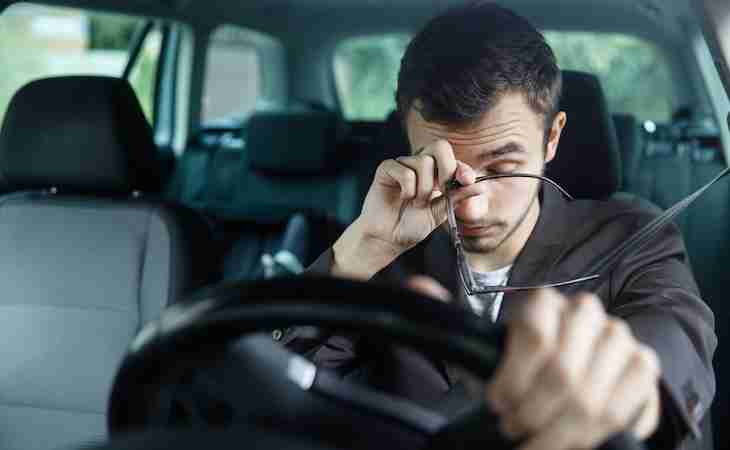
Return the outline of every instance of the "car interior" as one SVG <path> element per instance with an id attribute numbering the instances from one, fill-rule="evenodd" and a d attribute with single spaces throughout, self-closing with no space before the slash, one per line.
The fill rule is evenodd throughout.
<path id="1" fill-rule="evenodd" d="M 394 429 L 440 424 L 429 412 L 388 400 L 388 414 L 352 393 L 349 405 L 369 405 L 379 418 L 303 395 L 300 389 L 277 390 L 273 385 L 291 382 L 279 342 L 285 321 L 371 330 L 433 352 L 453 355 L 461 364 L 486 377 L 494 368 L 491 353 L 469 345 L 478 336 L 497 348 L 500 337 L 436 305 L 387 307 L 388 295 L 414 296 L 374 285 L 375 305 L 336 304 L 359 287 L 329 280 L 305 281 L 293 278 L 318 257 L 358 215 L 379 162 L 411 151 L 393 100 L 398 64 L 409 38 L 431 17 L 462 0 L 207 0 L 43 0 L 28 2 L 0 0 L 0 121 L 0 240 L 2 247 L 0 281 L 6 288 L 0 316 L 0 447 L 10 449 L 199 447 L 245 441 L 258 448 L 372 448 Z M 699 0 L 504 0 L 499 2 L 531 20 L 556 50 L 565 86 L 560 107 L 569 117 L 556 158 L 546 172 L 576 198 L 599 199 L 622 196 L 666 210 L 710 181 L 727 167 L 730 156 L 730 103 L 715 61 L 719 52 L 704 36 Z M 713 362 L 717 383 L 714 403 L 702 431 L 707 448 L 725 448 L 730 438 L 730 359 L 730 309 L 723 293 L 730 276 L 730 183 L 721 179 L 676 218 L 702 298 L 714 312 L 719 345 Z M 243 418 L 286 415 L 287 434 L 249 429 Z M 476 429 L 469 414 L 445 427 L 462 437 Z M 201 432 L 200 424 L 240 423 L 240 427 L 212 437 Z M 417 432 L 407 431 L 391 445 L 426 449 Z M 171 434 L 157 429 L 170 422 L 191 430 Z M 430 448 L 454 447 L 449 432 Z M 332 438 L 334 425 L 350 433 L 347 439 Z M 225 364 L 220 361 L 223 347 L 236 349 Z M 391 325 L 367 318 L 395 314 Z M 191 394 L 193 407 L 170 396 Z M 238 412 L 214 406 L 222 402 L 236 403 Z M 156 429 L 154 436 L 126 434 Z M 342 389 L 334 380 L 323 391 Z M 194 365 L 206 368 L 189 377 Z M 257 365 L 262 352 L 271 358 Z M 256 331 L 251 340 L 235 340 Z"/>

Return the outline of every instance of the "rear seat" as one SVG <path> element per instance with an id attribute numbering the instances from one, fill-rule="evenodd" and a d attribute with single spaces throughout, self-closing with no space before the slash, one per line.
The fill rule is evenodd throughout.
<path id="1" fill-rule="evenodd" d="M 295 232 L 308 245 L 298 245 L 294 252 L 304 267 L 329 246 L 342 230 L 343 224 L 350 223 L 359 212 L 357 181 L 349 165 L 353 162 L 341 156 L 347 127 L 338 114 L 326 111 L 297 110 L 256 113 L 249 121 L 246 129 L 247 139 L 245 148 L 218 145 L 215 152 L 195 151 L 182 157 L 168 192 L 187 204 L 205 212 L 214 218 L 219 243 L 226 255 L 222 263 L 223 279 L 252 279 L 264 276 L 261 255 L 280 251 L 285 233 Z"/>

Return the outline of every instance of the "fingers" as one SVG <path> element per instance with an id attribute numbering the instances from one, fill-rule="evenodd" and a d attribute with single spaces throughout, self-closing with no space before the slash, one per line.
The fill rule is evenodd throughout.
<path id="1" fill-rule="evenodd" d="M 438 140 L 427 146 L 426 146 L 421 154 L 428 154 L 432 156 L 436 162 L 437 174 L 437 188 L 442 189 L 446 184 L 454 175 L 457 170 L 457 163 L 452 146 L 447 140 Z"/>
<path id="2" fill-rule="evenodd" d="M 380 164 L 376 173 L 376 178 L 389 187 L 399 187 L 401 192 L 401 199 L 412 200 L 425 204 L 440 196 L 449 180 L 455 177 L 462 186 L 475 185 L 476 173 L 469 165 L 455 159 L 453 149 L 447 140 L 438 140 L 421 149 L 416 155 L 400 157 L 394 160 L 387 160 Z M 480 194 L 479 189 L 472 192 L 460 188 L 459 199 Z"/>
<path id="3" fill-rule="evenodd" d="M 567 298 L 553 290 L 544 290 L 532 294 L 521 314 L 510 323 L 504 359 L 487 388 L 487 399 L 502 421 L 502 428 L 509 437 L 525 440 L 524 449 L 558 449 L 593 448 L 618 431 L 632 431 L 641 439 L 648 438 L 658 425 L 660 413 L 658 381 L 660 374 L 659 360 L 655 352 L 636 340 L 625 320 L 607 316 L 600 299 L 590 293 Z"/>
<path id="4" fill-rule="evenodd" d="M 540 430 L 553 420 L 555 415 L 565 403 L 573 400 L 582 401 L 579 386 L 587 371 L 593 355 L 594 347 L 606 318 L 604 311 L 599 299 L 593 295 L 583 294 L 571 299 L 562 316 L 561 327 L 555 352 L 546 361 L 539 373 L 543 382 L 535 384 L 525 395 L 517 410 L 507 415 L 504 420 L 505 431 L 514 437 L 518 437 Z M 577 400 L 571 397 L 578 396 Z"/>
<path id="5" fill-rule="evenodd" d="M 659 401 L 657 383 L 659 372 L 658 360 L 653 352 L 641 346 L 641 350 L 629 355 L 630 364 L 624 365 L 625 370 L 619 375 L 620 380 L 613 389 L 608 390 L 609 394 L 607 404 L 597 407 L 588 399 L 583 399 L 581 403 L 585 409 L 575 408 L 568 408 L 556 415 L 555 419 L 523 445 L 522 450 L 552 449 L 595 448 L 611 436 L 619 432 L 630 431 L 633 423 L 646 424 L 640 429 L 634 428 L 635 434 L 641 439 L 647 438 L 656 427 L 659 419 Z"/>
<path id="6" fill-rule="evenodd" d="M 629 365 L 620 377 L 621 381 L 610 394 L 610 400 L 604 413 L 605 421 L 610 428 L 609 432 L 615 432 L 632 429 L 639 439 L 647 439 L 659 423 L 659 404 L 658 381 L 660 373 L 660 366 L 658 357 L 653 350 L 645 346 L 641 346 L 634 354 Z"/>
<path id="7" fill-rule="evenodd" d="M 418 275 L 407 278 L 405 282 L 405 286 L 419 293 L 436 299 L 448 303 L 453 299 L 449 291 L 433 278 L 421 275 Z"/>
<path id="8" fill-rule="evenodd" d="M 431 155 L 423 154 L 418 156 L 398 157 L 396 161 L 410 169 L 415 173 L 415 195 L 414 200 L 421 204 L 426 204 L 430 201 L 432 192 L 434 188 L 434 172 L 436 165 L 435 159 Z"/>
<path id="9" fill-rule="evenodd" d="M 457 169 L 455 175 L 456 180 L 463 186 L 468 186 L 474 184 L 476 180 L 476 174 L 474 170 L 470 166 L 463 162 L 457 160 Z"/>
<path id="10" fill-rule="evenodd" d="M 404 165 L 393 159 L 389 159 L 382 162 L 378 167 L 376 173 L 376 178 L 375 183 L 381 183 L 388 187 L 393 188 L 397 187 L 400 191 L 400 198 L 404 200 L 415 198 L 417 191 L 417 178 L 416 174 L 411 168 Z"/>
<path id="11" fill-rule="evenodd" d="M 452 145 L 446 140 L 441 139 L 433 142 L 426 146 L 418 152 L 417 156 L 429 155 L 434 158 L 436 171 L 435 181 L 434 185 L 436 189 L 443 191 L 444 187 L 454 176 L 460 184 L 465 185 L 473 184 L 476 178 L 476 173 L 469 165 L 456 159 Z"/>
<path id="12" fill-rule="evenodd" d="M 562 295 L 553 290 L 541 290 L 532 294 L 527 306 L 514 322 L 510 324 L 504 359 L 498 368 L 492 380 L 487 387 L 487 399 L 494 412 L 501 415 L 516 408 L 534 382 L 539 370 L 554 351 L 558 341 L 561 317 L 561 312 L 567 305 Z"/>

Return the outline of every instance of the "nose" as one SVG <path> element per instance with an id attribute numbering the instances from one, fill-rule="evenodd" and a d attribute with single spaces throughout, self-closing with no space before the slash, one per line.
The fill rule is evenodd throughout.
<path id="1" fill-rule="evenodd" d="M 457 203 L 455 209 L 455 214 L 461 221 L 468 222 L 477 222 L 485 218 L 489 210 L 489 197 L 487 193 L 482 193 L 482 194 L 469 197 Z"/>

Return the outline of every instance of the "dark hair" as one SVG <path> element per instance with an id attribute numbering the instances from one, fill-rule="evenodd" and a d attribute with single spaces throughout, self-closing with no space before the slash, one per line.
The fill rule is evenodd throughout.
<path id="1" fill-rule="evenodd" d="M 430 21 L 410 42 L 401 63 L 396 94 L 398 111 L 403 121 L 418 99 L 418 110 L 427 121 L 451 125 L 468 125 L 478 121 L 506 92 L 521 92 L 525 94 L 529 105 L 536 113 L 544 115 L 547 130 L 558 111 L 562 79 L 554 54 L 541 33 L 525 19 L 511 11 L 493 3 L 478 2 L 452 9 Z"/>

